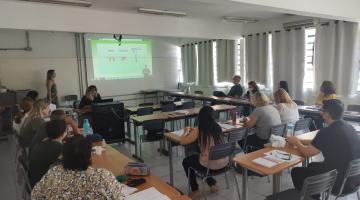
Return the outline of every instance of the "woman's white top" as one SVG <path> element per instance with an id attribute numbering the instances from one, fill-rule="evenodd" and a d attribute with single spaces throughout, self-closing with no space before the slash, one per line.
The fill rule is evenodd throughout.
<path id="1" fill-rule="evenodd" d="M 280 103 L 273 106 L 278 110 L 280 115 L 282 125 L 283 124 L 292 122 L 293 123 L 294 123 L 299 120 L 299 115 L 298 108 L 296 104 L 292 104 Z"/>

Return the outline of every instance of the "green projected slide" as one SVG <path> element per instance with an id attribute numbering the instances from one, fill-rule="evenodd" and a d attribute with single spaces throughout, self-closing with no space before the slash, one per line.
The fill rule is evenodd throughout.
<path id="1" fill-rule="evenodd" d="M 118 41 L 109 39 L 90 39 L 92 54 L 94 79 L 97 80 L 128 79 L 131 78 L 143 78 L 152 74 L 152 63 L 151 42 L 147 40 L 135 39 L 123 39 L 120 46 L 119 45 Z"/>

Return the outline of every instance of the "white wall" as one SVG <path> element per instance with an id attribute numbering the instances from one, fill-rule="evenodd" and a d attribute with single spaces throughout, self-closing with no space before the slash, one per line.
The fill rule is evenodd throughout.
<path id="1" fill-rule="evenodd" d="M 227 23 L 221 20 L 200 20 L 187 17 L 183 18 L 164 16 L 159 16 L 131 13 L 103 11 L 89 8 L 79 8 L 67 6 L 53 5 L 20 1 L 0 1 L 0 28 L 37 30 L 45 30 L 90 33 L 118 33 L 136 35 L 169 36 L 174 37 L 214 38 L 225 39 L 237 38 L 241 35 L 242 25 L 240 24 Z"/>
<path id="2" fill-rule="evenodd" d="M 74 34 L 70 33 L 37 31 L 30 31 L 30 44 L 33 49 L 31 52 L 23 51 L 0 51 L 0 77 L 2 84 L 11 89 L 34 89 L 40 92 L 40 97 L 46 97 L 46 71 L 49 69 L 55 69 L 57 74 L 56 83 L 57 83 L 60 100 L 62 100 L 64 95 L 73 94 L 79 95 L 79 88 L 77 64 L 74 39 Z M 19 30 L 10 30 L 0 29 L 0 48 L 6 48 L 25 47 L 25 31 Z"/>

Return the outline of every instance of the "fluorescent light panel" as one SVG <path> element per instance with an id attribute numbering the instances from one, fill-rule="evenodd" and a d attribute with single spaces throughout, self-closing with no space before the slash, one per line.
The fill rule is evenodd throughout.
<path id="1" fill-rule="evenodd" d="M 92 6 L 92 3 L 87 1 L 77 0 L 21 0 L 24 1 L 35 2 L 44 3 L 55 4 L 64 5 L 75 6 L 84 7 L 88 7 Z"/>
<path id="2" fill-rule="evenodd" d="M 249 23 L 255 23 L 259 21 L 256 19 L 248 18 L 240 17 L 228 16 L 224 16 L 223 19 L 227 21 L 234 22 Z"/>
<path id="3" fill-rule="evenodd" d="M 175 11 L 167 10 L 152 9 L 148 8 L 143 8 L 139 7 L 137 11 L 140 13 L 152 14 L 159 15 L 165 15 L 179 17 L 185 17 L 187 14 L 184 12 Z"/>

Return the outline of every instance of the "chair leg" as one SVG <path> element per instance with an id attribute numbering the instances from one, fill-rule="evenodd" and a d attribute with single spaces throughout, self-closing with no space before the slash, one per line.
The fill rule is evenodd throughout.
<path id="1" fill-rule="evenodd" d="M 228 181 L 227 172 L 225 172 L 224 175 L 226 184 L 226 188 L 229 189 L 229 182 Z"/>
<path id="2" fill-rule="evenodd" d="M 238 199 L 241 200 L 241 194 L 240 196 L 239 186 L 236 174 L 234 174 L 235 183 L 236 185 L 235 186 L 237 191 Z"/>

